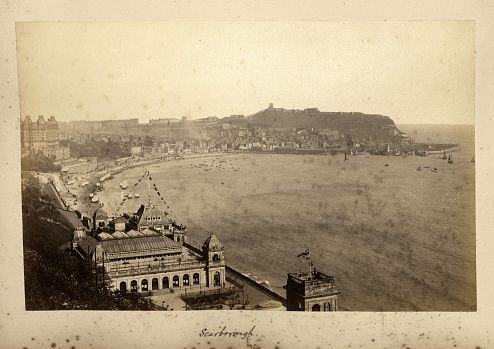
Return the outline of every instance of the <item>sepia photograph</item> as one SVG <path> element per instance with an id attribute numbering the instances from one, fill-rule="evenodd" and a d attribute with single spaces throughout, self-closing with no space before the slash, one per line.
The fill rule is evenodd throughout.
<path id="1" fill-rule="evenodd" d="M 475 114 L 475 21 L 266 21 L 16 22 L 16 38 L 20 112 L 22 227 L 25 311 L 70 310 L 161 311 L 176 312 L 210 310 L 324 312 L 477 312 Z M 248 337 L 252 326 L 237 334 Z M 204 329 L 203 336 L 221 333 Z"/>

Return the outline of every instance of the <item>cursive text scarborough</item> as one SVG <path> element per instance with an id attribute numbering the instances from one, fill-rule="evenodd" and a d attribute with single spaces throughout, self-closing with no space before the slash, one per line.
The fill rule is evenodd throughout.
<path id="1" fill-rule="evenodd" d="M 249 336 L 252 336 L 254 330 L 256 326 L 253 326 L 251 330 L 243 332 L 239 331 L 227 331 L 226 328 L 228 326 L 224 326 L 221 330 L 222 331 L 214 332 L 209 332 L 207 328 L 202 329 L 202 330 L 199 334 L 200 337 L 220 337 L 225 336 L 232 337 L 236 338 L 237 336 L 242 339 L 244 339 Z"/>

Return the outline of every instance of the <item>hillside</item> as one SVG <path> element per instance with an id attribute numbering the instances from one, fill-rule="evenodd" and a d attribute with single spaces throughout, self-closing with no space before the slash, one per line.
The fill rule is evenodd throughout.
<path id="1" fill-rule="evenodd" d="M 96 157 L 108 159 L 113 159 L 121 157 L 125 157 L 130 156 L 130 153 L 123 150 L 121 144 L 117 141 L 112 141 L 111 139 L 106 142 L 93 140 L 85 144 L 80 144 L 73 141 L 67 141 L 65 140 L 61 142 L 61 146 L 69 146 L 71 156 L 76 158 L 81 157 Z"/>
<path id="2" fill-rule="evenodd" d="M 103 278 L 104 273 L 101 267 L 96 268 L 91 264 L 71 254 L 69 249 L 70 241 L 74 228 L 62 213 L 55 208 L 49 195 L 44 192 L 43 187 L 36 178 L 24 170 L 22 176 L 23 233 L 25 300 L 26 310 L 73 310 L 77 309 L 88 310 L 154 310 L 158 308 L 148 299 L 142 298 L 135 294 L 109 291 L 109 281 L 108 277 Z"/>
<path id="3" fill-rule="evenodd" d="M 396 128 L 394 121 L 389 117 L 381 115 L 349 112 L 321 112 L 314 108 L 302 110 L 304 111 L 268 108 L 251 116 L 250 123 L 260 127 L 279 128 L 327 128 L 337 130 L 342 134 L 351 135 L 354 137 L 374 136 L 380 138 L 388 136 L 390 132 Z"/>
<path id="4" fill-rule="evenodd" d="M 375 139 L 388 140 L 397 134 L 402 133 L 396 127 L 395 123 L 390 117 L 377 114 L 366 114 L 355 112 L 322 112 L 315 108 L 309 108 L 302 110 L 295 110 L 280 108 L 273 108 L 271 104 L 270 107 L 249 116 L 243 117 L 233 116 L 220 119 L 218 124 L 228 124 L 235 127 L 253 128 L 257 127 L 264 128 L 299 129 L 331 129 L 352 138 L 364 138 L 371 137 Z"/>

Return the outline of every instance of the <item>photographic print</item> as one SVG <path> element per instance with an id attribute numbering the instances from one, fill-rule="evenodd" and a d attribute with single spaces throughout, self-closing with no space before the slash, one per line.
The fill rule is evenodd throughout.
<path id="1" fill-rule="evenodd" d="M 173 311 L 227 310 L 326 312 L 470 312 L 477 311 L 475 185 L 475 21 L 217 21 L 161 22 L 17 22 L 16 30 L 20 109 L 22 204 L 25 310 L 128 310 Z M 241 335 L 249 336 L 249 327 Z"/>

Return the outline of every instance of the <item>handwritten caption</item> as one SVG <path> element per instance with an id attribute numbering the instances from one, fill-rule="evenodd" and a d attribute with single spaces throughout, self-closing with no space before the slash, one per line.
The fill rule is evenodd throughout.
<path id="1" fill-rule="evenodd" d="M 214 332 L 210 332 L 207 328 L 202 329 L 200 333 L 199 334 L 200 337 L 230 337 L 244 339 L 249 336 L 255 335 L 254 334 L 254 330 L 256 326 L 253 326 L 251 330 L 249 331 L 229 331 L 227 330 L 227 326 L 224 326 L 221 330 L 221 331 Z"/>

